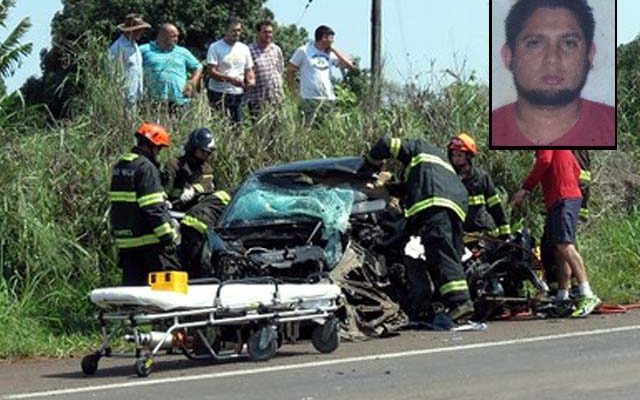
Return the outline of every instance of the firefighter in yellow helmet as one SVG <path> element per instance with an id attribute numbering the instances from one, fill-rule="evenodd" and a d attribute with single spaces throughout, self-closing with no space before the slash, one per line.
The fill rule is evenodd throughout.
<path id="1" fill-rule="evenodd" d="M 465 186 L 469 194 L 468 202 L 469 206 L 463 228 L 465 232 L 466 241 L 473 242 L 477 238 L 489 234 L 506 240 L 511 233 L 509 224 L 499 195 L 489 174 L 484 170 L 474 165 L 472 161 L 478 150 L 474 138 L 463 132 L 451 139 L 448 145 L 448 158 Z"/>
<path id="2" fill-rule="evenodd" d="M 118 252 L 118 263 L 123 272 L 122 284 L 126 286 L 146 285 L 148 273 L 154 271 L 179 268 L 175 245 L 178 236 L 170 221 L 170 216 L 165 201 L 165 194 L 162 186 L 156 158 L 161 149 L 170 146 L 170 136 L 163 126 L 152 123 L 144 123 L 134 132 L 138 143 L 130 152 L 122 155 L 113 168 L 110 190 L 111 209 L 110 214 L 111 224 Z"/>

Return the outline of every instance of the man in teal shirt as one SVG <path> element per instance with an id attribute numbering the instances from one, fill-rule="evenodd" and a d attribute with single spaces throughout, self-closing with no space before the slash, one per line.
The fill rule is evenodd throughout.
<path id="1" fill-rule="evenodd" d="M 202 65 L 196 57 L 187 49 L 178 45 L 179 31 L 175 25 L 168 23 L 162 25 L 155 41 L 139 46 L 143 59 L 143 66 L 145 74 L 145 83 L 147 87 L 147 93 L 152 100 L 167 103 L 171 109 L 187 105 L 191 99 L 202 75 Z"/>

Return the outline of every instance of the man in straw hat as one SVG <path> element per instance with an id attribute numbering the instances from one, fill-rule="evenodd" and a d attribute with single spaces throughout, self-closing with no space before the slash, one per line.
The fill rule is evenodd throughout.
<path id="1" fill-rule="evenodd" d="M 122 69 L 125 79 L 126 86 L 124 90 L 126 102 L 126 108 L 131 115 L 135 115 L 135 107 L 137 102 L 141 99 L 143 92 L 143 69 L 142 56 L 137 43 L 146 29 L 151 28 L 150 24 L 143 20 L 141 15 L 132 13 L 126 16 L 124 22 L 117 26 L 121 33 L 120 37 L 109 47 L 109 56 L 111 60 L 117 62 L 118 67 Z"/>

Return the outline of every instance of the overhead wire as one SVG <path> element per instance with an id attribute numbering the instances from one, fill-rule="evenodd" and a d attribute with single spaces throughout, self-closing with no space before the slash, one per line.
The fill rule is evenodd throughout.
<path id="1" fill-rule="evenodd" d="M 299 17 L 297 23 L 296 21 L 296 25 L 299 25 L 306 12 L 309 8 L 313 1 L 314 0 L 308 0 L 307 3 L 304 8 Z"/>

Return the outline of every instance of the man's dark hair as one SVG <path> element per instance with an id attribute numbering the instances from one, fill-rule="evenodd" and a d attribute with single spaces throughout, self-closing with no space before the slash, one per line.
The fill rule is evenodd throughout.
<path id="1" fill-rule="evenodd" d="M 237 17 L 233 16 L 234 17 L 230 17 L 227 21 L 227 23 L 226 27 L 228 28 L 235 25 L 240 24 L 242 25 L 243 23 L 242 19 L 241 19 Z"/>
<path id="2" fill-rule="evenodd" d="M 517 37 L 523 29 L 526 22 L 539 8 L 565 8 L 572 12 L 577 20 L 581 28 L 587 44 L 587 50 L 590 49 L 593 42 L 595 26 L 592 8 L 588 5 L 587 0 L 519 0 L 511 8 L 505 22 L 506 42 L 512 52 L 515 52 L 516 42 Z"/>
<path id="3" fill-rule="evenodd" d="M 267 19 L 259 21 L 256 25 L 256 31 L 259 32 L 261 31 L 264 26 L 269 26 L 274 27 L 274 24 L 272 20 Z"/>
<path id="4" fill-rule="evenodd" d="M 315 41 L 317 41 L 321 40 L 323 36 L 328 35 L 335 35 L 335 32 L 329 27 L 324 25 L 320 25 L 315 31 L 314 38 L 315 36 Z"/>

